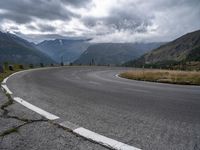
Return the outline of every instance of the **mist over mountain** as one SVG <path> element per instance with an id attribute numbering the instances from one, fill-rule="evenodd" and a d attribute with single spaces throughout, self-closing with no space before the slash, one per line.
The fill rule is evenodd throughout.
<path id="1" fill-rule="evenodd" d="M 158 47 L 164 43 L 97 43 L 99 44 L 94 44 L 88 47 L 88 48 L 75 62 L 74 60 L 74 64 L 80 64 L 87 65 L 91 64 L 100 65 L 119 65 L 129 60 L 135 59 L 139 57 L 143 54 L 153 49 Z"/>
<path id="2" fill-rule="evenodd" d="M 140 59 L 130 61 L 124 64 L 127 66 L 136 66 L 140 67 L 144 65 L 149 66 L 164 66 L 175 65 L 177 64 L 198 61 L 200 61 L 200 30 L 199 30 L 184 35 L 177 39 L 164 45 L 163 45 L 156 49 L 145 54 L 139 58 Z"/>
<path id="3" fill-rule="evenodd" d="M 33 63 L 31 64 L 48 63 L 54 63 L 54 61 L 49 57 L 45 54 L 40 51 L 35 47 L 34 43 L 31 43 L 15 35 L 10 33 L 6 33 L 0 32 L 0 63 L 8 62 L 11 63 L 24 64 L 28 64 Z"/>
<path id="4" fill-rule="evenodd" d="M 59 63 L 63 60 L 65 64 L 72 62 L 78 58 L 81 54 L 83 52 L 89 47 L 90 43 L 89 44 L 90 39 L 80 39 L 76 40 L 72 39 L 56 39 L 54 40 L 46 40 L 38 44 L 37 43 L 37 48 L 43 52 L 44 53 L 48 55 L 54 60 Z"/>
<path id="5" fill-rule="evenodd" d="M 163 66 L 176 65 L 185 62 L 199 62 L 200 56 L 200 30 L 183 35 L 183 36 L 171 42 L 167 43 L 158 42 L 150 43 L 91 43 L 91 39 L 64 39 L 46 40 L 38 44 L 31 43 L 26 40 L 19 37 L 13 34 L 9 33 L 0 32 L 0 63 L 8 62 L 11 63 L 29 64 L 31 63 L 35 64 L 44 63 L 48 64 L 53 63 L 59 63 L 62 61 L 66 64 L 73 62 L 74 64 L 91 65 L 120 65 L 142 67 L 143 65 L 148 66 Z"/>

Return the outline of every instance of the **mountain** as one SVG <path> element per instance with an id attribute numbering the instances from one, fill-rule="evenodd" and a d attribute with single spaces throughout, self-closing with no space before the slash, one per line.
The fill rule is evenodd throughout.
<path id="1" fill-rule="evenodd" d="M 135 66 L 140 67 L 144 65 L 147 66 L 160 67 L 174 66 L 182 64 L 186 64 L 188 63 L 200 61 L 200 30 L 197 31 L 193 32 L 192 32 L 182 36 L 179 38 L 173 41 L 161 46 L 160 47 L 145 54 L 138 59 L 136 60 L 130 61 L 124 64 L 127 66 Z"/>
<path id="2" fill-rule="evenodd" d="M 0 32 L 0 64 L 1 64 L 5 62 L 23 64 L 30 64 L 49 63 L 54 63 L 54 61 L 46 55 L 38 50 L 36 49 L 34 44 L 27 41 L 15 35 L 10 33 L 6 33 Z"/>
<path id="3" fill-rule="evenodd" d="M 68 63 L 72 62 L 80 56 L 82 52 L 83 52 L 87 49 L 90 44 L 90 42 L 89 44 L 90 39 L 81 39 L 77 40 L 69 39 L 57 39 L 53 40 L 46 40 L 38 44 L 37 43 L 37 48 L 41 50 L 43 52 L 48 55 L 57 62 L 60 63 L 63 59 L 64 63 Z"/>
<path id="4" fill-rule="evenodd" d="M 162 43 L 118 43 L 97 43 L 99 44 L 94 44 L 88 47 L 88 48 L 75 62 L 74 60 L 74 64 L 82 64 L 87 65 L 91 64 L 102 65 L 118 65 L 122 64 L 127 61 L 132 59 L 136 59 L 137 58 L 146 52 L 152 49 L 156 48 L 162 44 Z"/>

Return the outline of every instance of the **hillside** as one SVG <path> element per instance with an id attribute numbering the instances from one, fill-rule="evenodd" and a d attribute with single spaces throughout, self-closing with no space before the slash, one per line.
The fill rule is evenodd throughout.
<path id="1" fill-rule="evenodd" d="M 161 45 L 163 43 L 146 43 L 148 44 L 142 43 L 100 43 L 98 44 L 94 44 L 88 47 L 88 49 L 73 63 L 78 64 L 82 64 L 87 65 L 91 64 L 100 65 L 119 65 L 129 60 L 138 58 L 140 56 L 146 52 L 157 47 Z"/>
<path id="2" fill-rule="evenodd" d="M 80 56 L 82 52 L 84 52 L 88 47 L 90 45 L 88 41 L 90 40 L 88 39 L 84 40 L 82 39 L 78 40 L 60 39 L 57 39 L 53 40 L 46 40 L 38 44 L 37 43 L 37 48 L 41 50 L 43 52 L 48 55 L 57 62 L 60 63 L 63 58 L 63 60 L 65 63 L 69 63 L 72 62 Z"/>
<path id="3" fill-rule="evenodd" d="M 46 55 L 35 48 L 34 44 L 30 43 L 27 41 L 13 34 L 0 32 L 0 62 L 1 64 L 5 62 L 14 63 L 24 64 L 28 64 L 33 63 L 31 64 L 48 63 L 53 63 L 55 62 Z"/>
<path id="4" fill-rule="evenodd" d="M 135 66 L 140 67 L 144 65 L 146 66 L 161 67 L 174 66 L 182 64 L 186 64 L 187 66 L 187 63 L 196 62 L 200 61 L 200 30 L 194 32 L 186 34 L 179 38 L 173 41 L 161 46 L 158 48 L 145 54 L 138 59 L 136 60 L 130 61 L 124 64 L 127 66 Z"/>

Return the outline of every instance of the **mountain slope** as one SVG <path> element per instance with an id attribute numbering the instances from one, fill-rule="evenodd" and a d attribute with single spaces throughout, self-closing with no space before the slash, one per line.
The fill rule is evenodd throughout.
<path id="1" fill-rule="evenodd" d="M 80 56 L 82 52 L 84 52 L 88 47 L 90 45 L 88 41 L 91 39 L 82 40 L 84 39 L 76 40 L 60 39 L 56 39 L 54 40 L 47 40 L 42 42 L 38 44 L 37 43 L 37 48 L 48 55 L 57 62 L 61 62 L 62 58 L 65 63 L 67 63 L 72 62 Z"/>
<path id="2" fill-rule="evenodd" d="M 149 52 L 138 59 L 136 60 L 130 61 L 124 64 L 127 66 L 136 66 L 140 67 L 143 65 L 151 66 L 151 65 L 155 66 L 156 65 L 160 65 L 165 66 L 175 64 L 179 64 L 180 62 L 195 61 L 199 61 L 200 59 L 200 30 L 194 32 L 186 34 L 179 38 L 173 41 L 161 46 L 158 48 L 154 50 Z"/>
<path id="3" fill-rule="evenodd" d="M 98 65 L 109 65 L 107 64 L 114 65 L 119 65 L 129 60 L 138 58 L 140 56 L 146 52 L 161 45 L 161 43 L 146 43 L 148 44 L 142 43 L 99 43 L 100 44 L 95 44 L 88 47 L 88 49 L 73 63 L 78 64 L 83 64 L 88 65 L 92 63 Z"/>
<path id="4" fill-rule="evenodd" d="M 11 63 L 28 64 L 33 63 L 31 64 L 48 63 L 53 63 L 55 62 L 46 55 L 35 48 L 34 44 L 30 43 L 27 41 L 13 34 L 0 32 L 0 63 L 8 62 Z"/>

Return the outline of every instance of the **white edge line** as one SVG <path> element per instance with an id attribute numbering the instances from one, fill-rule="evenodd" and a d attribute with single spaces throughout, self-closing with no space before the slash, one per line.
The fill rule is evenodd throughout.
<path id="1" fill-rule="evenodd" d="M 37 68 L 24 70 L 18 71 L 14 73 L 13 73 L 7 77 L 0 83 L 5 84 L 6 84 L 7 80 L 11 77 L 17 74 L 21 73 L 35 70 L 39 70 L 51 68 L 52 67 L 47 67 L 43 68 Z M 60 68 L 58 67 L 53 67 L 56 68 Z"/>
<path id="2" fill-rule="evenodd" d="M 120 77 L 120 74 L 116 74 L 115 77 L 122 79 L 129 80 L 129 81 L 131 80 L 126 78 Z"/>
<path id="3" fill-rule="evenodd" d="M 35 112 L 36 112 L 41 115 L 50 120 L 54 120 L 59 118 L 59 117 L 52 114 L 44 110 L 43 110 L 40 108 L 29 103 L 22 99 L 18 97 L 14 97 L 13 99 L 17 102 L 30 109 Z"/>
<path id="4" fill-rule="evenodd" d="M 2 84 L 6 84 L 7 81 L 9 77 L 6 77 L 2 82 Z"/>
<path id="5" fill-rule="evenodd" d="M 115 77 L 120 78 L 118 79 L 129 80 L 130 82 L 131 79 L 120 77 L 120 74 L 116 74 Z M 139 80 L 134 80 L 137 81 Z"/>
<path id="6" fill-rule="evenodd" d="M 11 77 L 17 74 L 28 71 L 40 69 L 38 68 L 34 68 L 36 69 L 27 70 L 23 70 L 13 73 L 7 77 L 2 81 L 2 84 L 6 84 L 7 80 Z"/>
<path id="7" fill-rule="evenodd" d="M 72 131 L 77 134 L 88 139 L 110 148 L 117 150 L 142 150 L 137 148 L 136 147 L 125 144 L 99 134 L 89 130 L 82 127 L 79 127 L 73 130 Z M 48 112 L 38 107 L 33 105 L 18 97 L 14 97 L 13 99 L 17 102 L 28 108 L 33 111 L 41 115 L 50 120 L 54 120 L 59 119 L 59 117 Z M 12 74 L 3 80 L 1 87 L 9 94 L 13 94 L 6 85 L 2 85 L 6 83 L 8 79 L 9 78 L 14 75 L 23 72 L 28 71 L 30 70 L 24 70 Z M 59 125 L 66 127 L 67 126 L 61 123 Z M 119 74 L 114 75 L 119 78 L 122 78 L 118 76 L 120 75 Z M 71 122 L 70 124 L 74 126 Z M 36 70 L 35 68 L 34 70 Z"/>
<path id="8" fill-rule="evenodd" d="M 110 148 L 117 150 L 142 150 L 135 147 L 125 144 L 109 138 L 96 133 L 82 127 L 80 127 L 78 128 L 73 130 L 73 132 L 79 135 L 88 139 L 96 142 Z"/>
<path id="9" fill-rule="evenodd" d="M 118 73 L 117 75 L 116 73 L 115 77 L 120 78 Z"/>
<path id="10" fill-rule="evenodd" d="M 8 85 L 1 85 L 2 87 L 6 92 L 6 93 L 11 95 L 12 94 L 13 94 L 9 89 L 7 86 Z"/>

